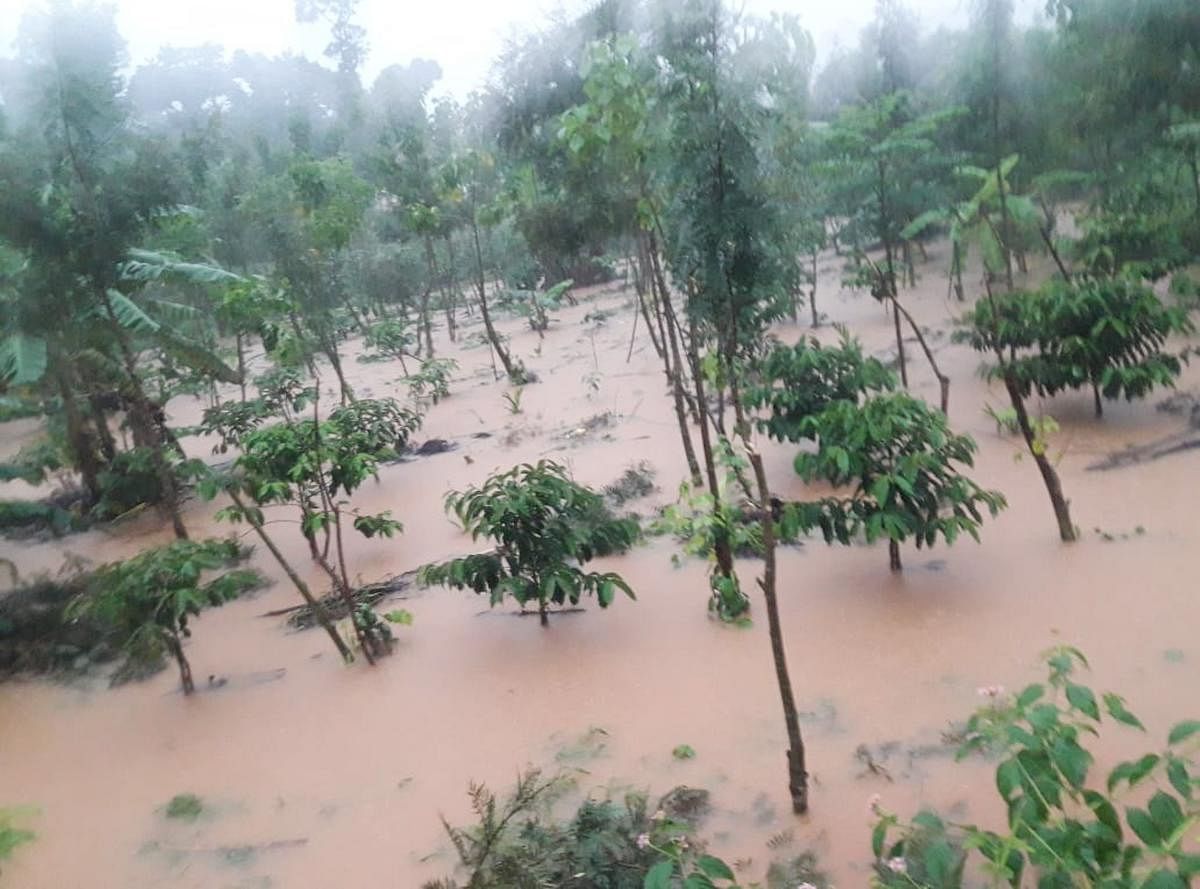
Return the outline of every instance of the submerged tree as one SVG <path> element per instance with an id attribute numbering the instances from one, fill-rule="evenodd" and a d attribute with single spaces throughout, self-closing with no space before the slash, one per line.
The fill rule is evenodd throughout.
<path id="1" fill-rule="evenodd" d="M 195 687 L 190 664 L 184 651 L 184 639 L 191 636 L 190 621 L 207 608 L 221 606 L 262 583 L 256 571 L 241 569 L 227 570 L 205 581 L 205 575 L 224 569 L 246 558 L 248 552 L 234 541 L 212 539 L 204 541 L 178 541 L 143 552 L 130 559 L 101 566 L 91 577 L 88 590 L 71 605 L 71 614 L 100 620 L 117 628 L 132 656 L 153 660 L 165 653 L 176 661 L 184 694 L 193 694 Z"/>
<path id="2" fill-rule="evenodd" d="M 489 595 L 492 608 L 509 596 L 523 607 L 536 602 L 542 625 L 547 626 L 550 605 L 578 604 L 583 595 L 594 595 L 602 609 L 612 604 L 619 590 L 634 599 L 634 592 L 619 574 L 611 572 L 587 572 L 580 567 L 595 558 L 627 550 L 639 534 L 636 520 L 609 517 L 601 496 L 571 480 L 562 465 L 544 460 L 536 464 L 525 464 L 492 476 L 480 487 L 450 494 L 446 500 L 447 510 L 453 512 L 472 538 L 488 537 L 496 542 L 495 550 L 422 567 L 419 576 L 424 585 L 443 585 Z"/>
<path id="3" fill-rule="evenodd" d="M 824 498 L 815 521 L 827 540 L 847 544 L 860 529 L 868 542 L 887 539 L 891 570 L 901 571 L 900 544 L 911 539 L 918 548 L 932 546 L 940 536 L 950 545 L 964 532 L 977 540 L 984 509 L 994 517 L 1006 504 L 1000 492 L 986 490 L 959 472 L 959 466 L 972 467 L 976 444 L 969 436 L 954 434 L 948 429 L 945 416 L 904 392 L 871 396 L 862 403 L 841 399 L 799 422 L 799 436 L 817 441 L 817 452 L 801 452 L 794 460 L 795 469 L 805 480 L 822 479 L 836 487 L 849 486 L 854 489 L 848 498 Z"/>

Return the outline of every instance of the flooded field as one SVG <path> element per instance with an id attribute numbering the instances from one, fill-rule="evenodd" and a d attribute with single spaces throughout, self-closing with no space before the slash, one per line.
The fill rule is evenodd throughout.
<path id="1" fill-rule="evenodd" d="M 415 624 L 398 629 L 397 652 L 376 667 L 340 665 L 320 632 L 291 632 L 270 612 L 296 603 L 285 582 L 199 618 L 189 651 L 200 693 L 184 700 L 174 671 L 111 690 L 102 678 L 65 686 L 42 681 L 0 684 L 0 803 L 35 805 L 38 839 L 6 865 L 0 883 L 21 889 L 408 886 L 452 872 L 454 859 L 437 816 L 464 821 L 470 780 L 504 790 L 526 765 L 572 773 L 578 794 L 662 793 L 681 783 L 711 789 L 715 811 L 703 831 L 716 851 L 758 879 L 772 856 L 812 849 L 840 887 L 865 886 L 870 856 L 866 802 L 876 792 L 888 808 L 908 815 L 924 804 L 985 822 L 997 816 L 990 768 L 979 760 L 955 765 L 946 737 L 976 706 L 981 685 L 1017 686 L 1039 674 L 1038 653 L 1056 643 L 1076 644 L 1092 659 L 1096 687 L 1121 691 L 1157 741 L 1170 720 L 1193 714 L 1200 674 L 1199 533 L 1193 510 L 1200 450 L 1107 472 L 1087 471 L 1104 454 L 1178 432 L 1183 421 L 1146 403 L 1108 404 L 1104 420 L 1093 420 L 1090 393 L 1059 397 L 1042 405 L 1062 425 L 1052 444 L 1082 540 L 1062 546 L 1037 470 L 982 409 L 1005 401 L 978 376 L 978 355 L 948 339 L 961 304 L 945 298 L 944 251 L 932 251 L 918 287 L 901 296 L 929 334 L 951 382 L 950 425 L 980 443 L 975 480 L 1004 492 L 1010 507 L 982 529 L 983 543 L 905 552 L 905 573 L 890 575 L 885 546 L 828 547 L 814 539 L 780 553 L 780 605 L 813 781 L 810 815 L 791 816 L 785 777 L 783 726 L 760 599 L 750 628 L 730 628 L 707 617 L 705 565 L 696 559 L 674 566 L 675 541 L 659 537 L 610 562 L 635 588 L 638 601 L 552 617 L 549 629 L 465 593 L 411 589 L 404 595 Z M 672 499 L 685 471 L 659 359 L 640 331 L 626 362 L 634 314 L 628 292 L 614 286 L 580 293 L 580 305 L 558 311 L 544 342 L 512 318 L 501 322 L 513 349 L 542 380 L 524 390 L 519 415 L 509 412 L 485 349 L 439 342 L 439 354 L 459 361 L 451 396 L 430 409 L 418 439 L 446 438 L 453 450 L 388 466 L 359 493 L 364 509 L 391 509 L 406 527 L 396 540 L 349 540 L 353 570 L 367 583 L 473 548 L 441 508 L 445 494 L 520 462 L 553 456 L 584 483 L 601 488 L 639 460 L 653 465 L 658 491 L 629 505 L 646 518 Z M 68 555 L 109 562 L 170 538 L 170 524 L 149 513 L 122 525 L 47 542 L 0 542 L 22 577 L 57 570 Z M 818 301 L 829 319 L 818 335 L 833 338 L 832 323 L 845 323 L 880 357 L 894 350 L 892 320 L 870 298 L 838 289 L 840 260 L 824 256 Z M 406 397 L 398 365 L 348 362 L 349 377 L 360 395 Z M 767 445 L 768 469 L 780 497 L 803 497 L 789 447 Z M 191 500 L 185 518 L 194 538 L 230 532 L 212 519 L 216 506 Z M 194 823 L 165 819 L 162 807 L 181 792 L 200 795 L 206 809 Z M 936 402 L 936 382 L 912 343 L 910 371 L 914 392 Z M 0 427 L 2 450 L 12 453 L 37 430 L 31 420 Z M 196 422 L 202 402 L 183 398 L 169 405 L 174 425 Z M 279 535 L 297 566 L 310 564 L 300 535 Z M 1115 731 L 1106 736 L 1103 759 L 1127 753 Z M 211 442 L 193 436 L 184 446 L 208 460 Z M 776 329 L 785 342 L 810 332 L 804 323 Z M 738 566 L 748 591 L 759 565 L 750 559 Z M 276 564 L 257 553 L 255 566 L 278 582 Z M 1200 369 L 1192 365 L 1179 389 L 1200 388 Z M 670 751 L 681 743 L 695 748 L 694 759 L 675 761 Z M 6 497 L 32 492 L 12 482 Z"/>

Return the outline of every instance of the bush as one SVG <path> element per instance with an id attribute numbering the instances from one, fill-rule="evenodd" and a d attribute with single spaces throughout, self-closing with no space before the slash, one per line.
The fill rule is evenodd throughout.
<path id="1" fill-rule="evenodd" d="M 1090 736 L 1098 736 L 1105 714 L 1113 722 L 1144 733 L 1145 728 L 1116 693 L 1099 695 L 1076 678 L 1088 662 L 1078 650 L 1062 646 L 1047 653 L 1048 679 L 1008 696 L 1000 686 L 979 689 L 988 702 L 969 719 L 960 757 L 981 751 L 1000 757 L 994 781 L 1007 810 L 1008 830 L 996 832 L 971 825 L 948 825 L 933 813 L 921 813 L 908 824 L 878 807 L 872 843 L 877 885 L 923 889 L 955 889 L 963 885 L 964 860 L 976 853 L 982 870 L 996 881 L 1018 886 L 1061 887 L 1085 886 L 1118 889 L 1184 889 L 1200 871 L 1200 858 L 1187 841 L 1200 816 L 1199 777 L 1195 755 L 1200 737 L 1200 719 L 1177 723 L 1169 732 L 1164 746 L 1114 766 L 1100 784 L 1091 776 L 1096 759 L 1084 745 Z"/>

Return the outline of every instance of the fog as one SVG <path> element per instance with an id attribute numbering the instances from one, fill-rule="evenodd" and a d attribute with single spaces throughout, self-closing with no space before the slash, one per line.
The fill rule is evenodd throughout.
<path id="1" fill-rule="evenodd" d="M 522 32 L 536 29 L 554 16 L 575 14 L 591 5 L 583 0 L 552 2 L 545 0 L 436 0 L 360 0 L 356 20 L 366 29 L 370 46 L 362 74 L 365 84 L 389 64 L 430 57 L 440 64 L 444 75 L 434 94 L 445 93 L 460 99 L 483 84 L 506 39 Z M 297 23 L 292 0 L 116 0 L 118 28 L 127 42 L 130 62 L 135 66 L 153 58 L 162 46 L 180 47 L 216 43 L 230 51 L 241 50 L 272 55 L 290 51 L 319 60 L 328 36 L 324 23 Z M 842 0 L 832 3 L 809 0 L 746 0 L 740 8 L 751 14 L 798 13 L 816 42 L 819 66 L 837 46 L 854 46 L 859 32 L 874 16 L 875 0 Z M 971 0 L 919 0 L 908 5 L 918 13 L 923 28 L 931 30 L 941 26 L 960 26 L 966 22 Z M 0 56 L 11 55 L 25 9 L 40 5 L 38 0 L 3 0 L 0 16 Z M 1042 12 L 1040 0 L 1017 0 L 1017 19 L 1032 20 Z"/>

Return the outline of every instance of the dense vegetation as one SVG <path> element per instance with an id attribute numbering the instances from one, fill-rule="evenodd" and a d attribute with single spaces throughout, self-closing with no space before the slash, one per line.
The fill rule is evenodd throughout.
<path id="1" fill-rule="evenodd" d="M 1197 287 L 1187 272 L 1200 258 L 1200 8 L 1188 0 L 1049 0 L 1045 25 L 1018 26 L 1010 0 L 976 0 L 966 29 L 925 32 L 899 0 L 881 0 L 857 47 L 838 51 L 816 72 L 813 39 L 795 16 L 749 17 L 718 1 L 608 0 L 508 45 L 487 86 L 465 98 L 432 97 L 441 70 L 427 59 L 386 66 L 369 85 L 361 80 L 369 36 L 355 22 L 355 0 L 297 1 L 297 15 L 330 24 L 326 62 L 173 46 L 131 71 L 109 7 L 65 0 L 28 14 L 16 56 L 0 61 L 0 407 L 6 416 L 42 417 L 45 436 L 0 466 L 0 478 L 53 487 L 43 499 L 0 502 L 0 532 L 63 534 L 157 508 L 178 541 L 95 571 L 56 612 L 104 624 L 118 646 L 145 646 L 175 658 L 185 693 L 195 689 L 183 644 L 200 609 L 228 602 L 256 582 L 247 571 L 212 574 L 244 554 L 234 542 L 190 542 L 185 499 L 219 500 L 219 518 L 246 526 L 282 570 L 346 662 L 389 654 L 392 634 L 352 581 L 345 536 L 392 537 L 419 516 L 361 511 L 350 499 L 407 450 L 426 410 L 451 395 L 455 362 L 437 349 L 469 347 L 463 320 L 478 313 L 494 373 L 515 416 L 537 375 L 496 322 L 516 317 L 543 336 L 574 289 L 626 275 L 634 286 L 630 311 L 660 362 L 686 472 L 679 503 L 661 521 L 709 564 L 706 601 L 716 619 L 739 623 L 758 613 L 738 558 L 753 553 L 786 731 L 788 788 L 795 813 L 808 810 L 808 773 L 777 599 L 777 543 L 815 533 L 829 542 L 888 541 L 890 568 L 902 570 L 901 544 L 952 544 L 1007 505 L 1002 494 L 967 476 L 977 444 L 948 423 L 951 381 L 905 301 L 919 274 L 945 276 L 963 325 L 957 336 L 983 356 L 1046 487 L 1064 543 L 1079 533 L 1029 399 L 1086 389 L 1101 423 L 1105 399 L 1140 399 L 1175 382 L 1189 356 Z M 1126 813 L 1144 847 L 1124 843 L 1112 805 L 1083 786 L 1091 756 L 1076 742 L 1098 717 L 1094 696 L 1070 679 L 1074 655 L 1057 654 L 1050 683 L 1069 703 L 1044 704 L 1033 690 L 973 721 L 971 738 L 1005 750 L 1001 791 L 1010 807 L 1011 835 L 955 834 L 932 816 L 913 823 L 884 855 L 889 815 L 875 841 L 880 885 L 954 886 L 968 845 L 1015 886 L 1027 862 L 1044 885 L 1185 886 L 1197 862 L 1177 845 L 1181 824 L 1194 821 L 1192 765 L 1171 750 L 1115 780 L 1137 783 L 1161 764 L 1178 795 Z M 634 594 L 620 573 L 582 567 L 634 545 L 639 532 L 556 462 L 500 471 L 446 501 L 469 535 L 493 540 L 493 550 L 424 567 L 421 580 L 536 606 L 544 625 L 553 607 Z M 824 321 L 817 304 L 818 255 L 842 258 L 846 286 L 876 299 L 896 330 L 894 351 L 868 356 L 850 333 L 780 342 L 780 325 Z M 651 851 L 577 844 L 537 871 L 558 876 L 603 855 L 645 867 L 646 887 L 732 885 L 725 863 L 671 848 Z M 787 503 L 772 492 L 761 446 L 766 436 L 797 445 L 795 472 L 834 491 Z M 346 367 L 356 339 L 366 360 L 394 362 L 409 384 L 407 401 L 355 391 Z M 505 884 L 466 832 L 450 832 L 475 886 Z M 295 519 L 314 568 L 294 565 L 278 546 L 270 514 Z M 576 820 L 646 828 L 645 802 L 580 810 Z M 185 394 L 208 401 L 200 427 L 174 425 L 170 402 Z M 530 848 L 549 857 L 566 829 L 530 823 Z M 949 244 L 948 268 L 921 265 L 935 239 Z M 1084 825 L 1053 814 L 1075 802 L 1097 819 Z M 197 433 L 216 443 L 211 459 L 186 446 Z M 922 381 L 936 381 L 936 406 L 913 394 Z M 1117 699 L 1104 699 L 1114 719 L 1136 724 Z M 496 804 L 476 793 L 487 819 Z"/>

